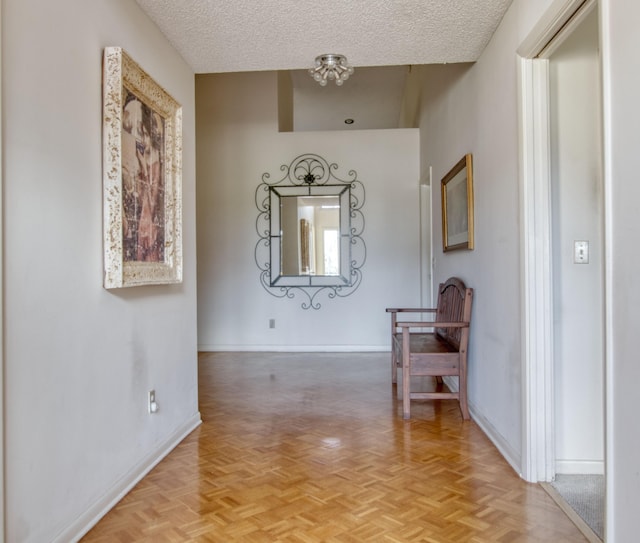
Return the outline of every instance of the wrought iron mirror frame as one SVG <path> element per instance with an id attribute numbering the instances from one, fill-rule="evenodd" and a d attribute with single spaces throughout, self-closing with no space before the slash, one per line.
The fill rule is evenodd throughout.
<path id="1" fill-rule="evenodd" d="M 359 286 L 362 279 L 362 268 L 366 259 L 366 246 L 362 237 L 365 222 L 362 210 L 365 200 L 365 189 L 354 170 L 349 170 L 346 179 L 337 176 L 338 165 L 327 161 L 317 154 L 302 154 L 280 167 L 283 175 L 278 181 L 272 181 L 269 173 L 265 172 L 255 194 L 255 202 L 259 213 L 256 222 L 256 229 L 259 239 L 255 248 L 255 260 L 260 272 L 260 282 L 267 292 L 278 298 L 294 298 L 297 293 L 305 297 L 300 306 L 304 309 L 320 309 L 319 294 L 324 293 L 330 298 L 350 296 Z M 289 196 L 338 196 L 340 203 L 340 275 L 282 275 L 281 270 L 281 249 L 280 198 Z"/>

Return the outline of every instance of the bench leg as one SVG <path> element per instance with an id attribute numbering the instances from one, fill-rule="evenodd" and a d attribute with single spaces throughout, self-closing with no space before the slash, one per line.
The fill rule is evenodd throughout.
<path id="1" fill-rule="evenodd" d="M 459 383 L 459 399 L 460 409 L 462 414 L 463 420 L 470 420 L 470 416 L 468 408 L 467 389 L 467 367 L 466 356 L 461 356 L 460 366 Z"/>
<path id="2" fill-rule="evenodd" d="M 402 386 L 403 408 L 403 419 L 410 419 L 410 397 L 411 393 L 410 388 L 410 379 L 411 375 L 410 362 L 410 356 L 409 335 L 406 329 L 403 334 L 402 365 Z"/>
<path id="3" fill-rule="evenodd" d="M 410 379 L 409 370 L 405 370 L 403 367 L 403 391 L 402 395 L 403 399 L 403 419 L 410 419 Z"/>
<path id="4" fill-rule="evenodd" d="M 395 342 L 392 337 L 392 344 L 391 367 L 391 375 L 392 383 L 395 384 L 397 383 L 397 349 L 395 345 Z"/>

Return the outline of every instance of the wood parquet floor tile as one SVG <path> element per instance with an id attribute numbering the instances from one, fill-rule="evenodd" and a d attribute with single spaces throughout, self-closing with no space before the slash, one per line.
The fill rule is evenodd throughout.
<path id="1" fill-rule="evenodd" d="M 199 358 L 200 410 L 204 423 L 169 454 L 81 540 L 85 543 L 168 543 L 173 542 L 326 543 L 556 543 L 585 542 L 585 538 L 539 485 L 528 484 L 518 477 L 475 423 L 462 421 L 456 401 L 412 401 L 412 419 L 405 422 L 395 386 L 390 385 L 389 353 L 202 353 Z"/>

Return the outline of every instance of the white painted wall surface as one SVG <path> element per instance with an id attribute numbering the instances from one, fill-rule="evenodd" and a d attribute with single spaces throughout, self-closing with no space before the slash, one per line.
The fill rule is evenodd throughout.
<path id="1" fill-rule="evenodd" d="M 420 303 L 420 283 L 418 131 L 413 129 L 371 131 L 278 133 L 277 89 L 275 72 L 196 76 L 197 132 L 198 267 L 198 339 L 202 350 L 389 350 L 389 318 L 385 307 Z M 280 166 L 305 153 L 315 153 L 338 165 L 338 176 L 355 169 L 366 190 L 364 239 L 368 250 L 360 287 L 346 298 L 329 299 L 321 294 L 319 310 L 303 310 L 300 305 L 305 299 L 298 294 L 292 299 L 277 299 L 261 287 L 254 251 L 257 242 L 255 192 L 265 171 L 275 180 L 282 176 Z M 275 329 L 269 329 L 269 319 L 275 319 Z"/>
<path id="2" fill-rule="evenodd" d="M 111 502 L 199 421 L 197 402 L 196 330 L 194 74 L 133 1 L 123 0 L 98 1 L 64 0 L 52 3 L 29 0 L 4 0 L 2 6 L 5 217 L 5 382 L 7 542 L 73 541 L 110 506 Z M 183 105 L 184 284 L 148 287 L 108 292 L 102 288 L 102 133 L 101 88 L 103 47 L 111 45 L 121 46 Z M 147 390 L 155 388 L 160 411 L 151 417 L 147 411 Z"/>
<path id="3" fill-rule="evenodd" d="M 423 89 L 420 119 L 422 160 L 421 169 L 433 168 L 433 214 L 434 286 L 451 276 L 458 276 L 475 289 L 469 361 L 469 398 L 476 419 L 481 423 L 517 470 L 520 464 L 520 349 L 519 296 L 520 288 L 518 206 L 515 64 L 514 53 L 516 44 L 511 31 L 513 14 L 508 14 L 479 61 L 474 65 L 452 65 L 427 67 L 422 70 Z M 472 153 L 475 202 L 475 250 L 443 253 L 442 242 L 440 181 L 465 153 Z"/>
<path id="4" fill-rule="evenodd" d="M 607 347 L 607 490 L 608 494 L 607 531 L 607 543 L 625 543 L 637 540 L 640 490 L 640 425 L 638 421 L 638 385 L 640 381 L 640 365 L 638 361 L 638 331 L 640 327 L 640 289 L 636 288 L 640 266 L 640 253 L 634 250 L 639 234 L 638 203 L 640 199 L 640 184 L 637 179 L 640 168 L 640 133 L 640 109 L 637 104 L 640 93 L 640 45 L 636 26 L 640 18 L 640 3 L 621 0 L 600 0 L 602 21 L 603 51 L 605 161 L 605 173 L 607 244 L 607 270 L 608 288 L 607 292 L 609 341 Z"/>
<path id="5" fill-rule="evenodd" d="M 5 461 L 4 456 L 5 452 L 5 436 L 4 423 L 5 417 L 4 380 L 5 355 L 4 338 L 4 289 L 0 289 L 0 409 L 0 465 L 2 469 L 0 473 L 0 488 L 3 490 L 0 493 L 0 543 L 4 543 L 5 539 L 5 478 L 4 471 Z M 4 286 L 4 202 L 3 204 L 4 190 L 3 168 L 4 161 L 3 157 L 4 147 L 3 142 L 3 126 L 4 128 L 2 105 L 2 90 L 3 86 L 2 81 L 2 60 L 3 56 L 2 51 L 3 45 L 1 20 L 2 22 L 2 4 L 0 1 L 0 281 Z"/>
<path id="6" fill-rule="evenodd" d="M 554 339 L 556 451 L 556 473 L 604 473 L 604 314 L 603 209 L 601 105 L 597 9 L 593 11 L 553 54 L 549 62 L 551 138 L 551 177 L 554 308 Z M 574 240 L 589 240 L 589 261 L 586 265 L 573 263 Z"/>

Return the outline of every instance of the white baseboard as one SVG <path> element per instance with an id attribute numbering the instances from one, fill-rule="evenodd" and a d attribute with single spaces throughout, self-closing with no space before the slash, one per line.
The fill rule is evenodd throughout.
<path id="1" fill-rule="evenodd" d="M 120 479 L 105 493 L 103 497 L 93 504 L 78 518 L 53 539 L 53 543 L 60 543 L 77 542 L 110 510 L 146 475 L 188 435 L 202 422 L 199 412 L 181 426 L 170 436 Z"/>
<path id="2" fill-rule="evenodd" d="M 577 475 L 604 475 L 605 469 L 604 460 L 600 461 L 594 460 L 589 461 L 585 460 L 556 460 L 556 469 L 555 467 L 556 474 Z"/>
<path id="3" fill-rule="evenodd" d="M 522 478 L 521 463 L 521 456 L 502 436 L 496 429 L 476 408 L 472 402 L 469 402 L 469 409 L 471 417 L 487 436 L 518 475 Z M 458 378 L 447 376 L 442 378 L 449 389 L 454 392 L 458 392 Z"/>
<path id="4" fill-rule="evenodd" d="M 198 352 L 390 352 L 390 345 L 303 345 L 299 346 L 285 345 L 228 345 L 198 344 Z"/>
<path id="5" fill-rule="evenodd" d="M 471 417 L 487 436 L 518 475 L 522 478 L 521 460 L 521 456 L 503 437 L 497 430 L 475 407 L 470 401 L 469 408 Z"/>

